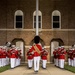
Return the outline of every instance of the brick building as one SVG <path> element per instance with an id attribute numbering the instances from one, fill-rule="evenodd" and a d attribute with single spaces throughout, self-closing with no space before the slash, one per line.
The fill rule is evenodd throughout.
<path id="1" fill-rule="evenodd" d="M 64 45 L 66 49 L 70 47 L 71 45 L 75 44 L 75 34 L 74 36 L 75 32 L 75 0 L 39 0 L 39 10 L 38 14 L 39 18 L 39 35 L 41 39 L 41 41 L 40 41 L 43 47 L 44 45 L 49 52 L 48 58 L 48 62 L 52 62 L 53 58 L 52 60 L 52 53 L 55 47 L 59 46 Z M 36 0 L 0 0 L 0 45 L 4 45 L 7 41 L 9 41 L 13 44 L 15 44 L 15 45 L 20 47 L 22 50 L 22 61 L 25 62 L 27 61 L 26 57 L 26 53 L 28 49 L 33 43 L 34 36 L 37 34 L 35 34 L 36 22 Z"/>

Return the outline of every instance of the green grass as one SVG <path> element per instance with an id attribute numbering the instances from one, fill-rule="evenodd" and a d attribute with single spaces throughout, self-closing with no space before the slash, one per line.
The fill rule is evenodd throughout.
<path id="1" fill-rule="evenodd" d="M 75 73 L 75 67 L 70 66 L 67 64 L 65 64 L 65 69 L 74 73 Z"/>
<path id="2" fill-rule="evenodd" d="M 6 65 L 8 66 L 0 67 L 0 73 L 5 71 L 9 69 L 10 69 L 10 65 Z"/>

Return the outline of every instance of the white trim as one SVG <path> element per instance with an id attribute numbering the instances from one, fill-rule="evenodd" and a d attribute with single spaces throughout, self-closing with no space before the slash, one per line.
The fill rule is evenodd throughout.
<path id="1" fill-rule="evenodd" d="M 38 30 L 43 32 L 44 31 L 75 31 L 75 29 L 58 29 L 60 30 L 54 29 L 40 29 Z M 0 31 L 35 31 L 35 29 L 7 29 L 3 28 L 5 29 L 0 29 Z"/>
<path id="2" fill-rule="evenodd" d="M 73 46 L 64 46 L 64 48 L 71 48 Z M 27 47 L 25 44 L 25 48 L 29 48 L 32 47 L 28 45 Z M 50 44 L 49 46 L 43 46 L 46 48 L 50 48 Z"/>
<path id="3" fill-rule="evenodd" d="M 23 15 L 23 12 L 21 10 L 17 10 L 15 13 L 15 15 Z"/>
<path id="4" fill-rule="evenodd" d="M 68 49 L 72 47 L 73 46 L 63 46 L 67 49 Z"/>
<path id="5" fill-rule="evenodd" d="M 26 46 L 25 44 L 25 48 L 30 48 L 32 46 Z M 50 46 L 43 46 L 46 48 L 50 48 Z"/>
<path id="6" fill-rule="evenodd" d="M 50 46 L 43 46 L 46 48 L 50 48 Z"/>
<path id="7" fill-rule="evenodd" d="M 32 46 L 25 46 L 25 48 L 30 48 Z"/>
<path id="8" fill-rule="evenodd" d="M 54 10 L 52 13 L 52 16 L 60 16 L 60 12 L 58 10 Z"/>
<path id="9" fill-rule="evenodd" d="M 41 16 L 41 14 L 42 14 L 40 10 L 38 10 L 38 15 Z M 36 15 L 36 11 L 34 11 L 33 15 L 35 16 Z"/>

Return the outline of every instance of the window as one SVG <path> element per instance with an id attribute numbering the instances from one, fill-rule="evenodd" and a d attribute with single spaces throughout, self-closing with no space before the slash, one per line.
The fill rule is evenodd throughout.
<path id="1" fill-rule="evenodd" d="M 42 14 L 39 10 L 38 15 L 38 27 L 41 28 L 42 28 Z M 36 28 L 36 10 L 33 14 L 33 28 Z"/>
<path id="2" fill-rule="evenodd" d="M 16 16 L 16 28 L 22 28 L 22 16 Z"/>
<path id="3" fill-rule="evenodd" d="M 60 12 L 57 10 L 56 10 L 52 12 L 52 27 L 53 29 L 57 29 L 61 28 L 61 19 Z"/>
<path id="4" fill-rule="evenodd" d="M 17 10 L 15 13 L 14 21 L 15 19 L 14 24 L 15 26 L 13 27 L 18 29 L 19 28 L 23 28 L 23 12 L 21 10 Z"/>

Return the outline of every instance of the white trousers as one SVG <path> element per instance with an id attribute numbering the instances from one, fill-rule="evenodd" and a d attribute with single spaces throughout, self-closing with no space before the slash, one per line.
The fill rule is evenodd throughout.
<path id="1" fill-rule="evenodd" d="M 9 63 L 9 59 L 10 58 L 6 57 L 6 65 L 10 64 Z"/>
<path id="2" fill-rule="evenodd" d="M 73 59 L 71 59 L 71 66 L 73 66 Z"/>
<path id="3" fill-rule="evenodd" d="M 11 68 L 14 68 L 16 64 L 16 58 L 11 58 L 10 60 Z"/>
<path id="4" fill-rule="evenodd" d="M 60 68 L 64 68 L 64 59 L 59 59 L 59 66 Z"/>
<path id="5" fill-rule="evenodd" d="M 58 66 L 59 62 L 57 57 L 56 62 L 56 66 Z"/>
<path id="6" fill-rule="evenodd" d="M 2 67 L 6 65 L 6 58 L 2 58 Z"/>
<path id="7" fill-rule="evenodd" d="M 54 57 L 54 64 L 56 67 L 56 59 Z"/>
<path id="8" fill-rule="evenodd" d="M 68 63 L 69 67 L 71 64 L 71 60 L 72 59 L 68 58 Z"/>
<path id="9" fill-rule="evenodd" d="M 43 68 L 47 68 L 46 67 L 47 60 L 42 60 L 42 64 Z"/>
<path id="10" fill-rule="evenodd" d="M 34 71 L 38 71 L 39 69 L 40 57 L 41 56 L 36 56 L 38 57 L 34 57 Z"/>
<path id="11" fill-rule="evenodd" d="M 20 57 L 18 60 L 19 63 L 18 63 L 20 66 L 21 61 Z"/>
<path id="12" fill-rule="evenodd" d="M 17 66 L 19 66 L 19 57 L 17 61 Z"/>
<path id="13" fill-rule="evenodd" d="M 28 67 L 32 67 L 33 63 L 33 59 L 28 59 Z"/>
<path id="14" fill-rule="evenodd" d="M 74 68 L 75 66 L 75 58 L 74 56 L 73 63 Z"/>
<path id="15" fill-rule="evenodd" d="M 19 65 L 19 61 L 17 57 L 15 62 L 15 64 L 16 62 L 15 67 Z"/>
<path id="16" fill-rule="evenodd" d="M 2 67 L 2 58 L 0 58 L 0 67 Z"/>

